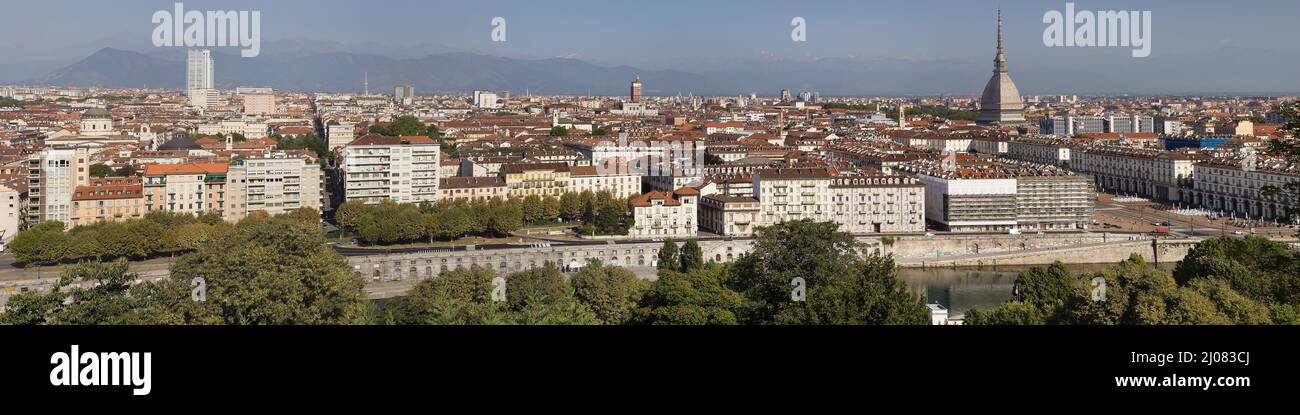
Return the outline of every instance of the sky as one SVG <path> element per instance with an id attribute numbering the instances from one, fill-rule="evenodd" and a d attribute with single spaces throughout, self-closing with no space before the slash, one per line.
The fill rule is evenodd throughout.
<path id="1" fill-rule="evenodd" d="M 1042 42 L 1044 12 L 1065 9 L 1065 1 L 982 1 L 960 0 L 870 1 L 662 0 L 440 1 L 418 0 L 266 0 L 202 1 L 184 1 L 187 10 L 261 10 L 263 42 L 284 39 L 305 39 L 347 42 L 377 42 L 394 45 L 429 43 L 480 53 L 517 57 L 573 57 L 603 63 L 648 65 L 698 57 L 776 56 L 923 59 L 987 56 L 992 45 L 995 8 L 1004 8 L 1008 54 L 1010 58 L 1033 59 L 1049 52 Z M 1153 55 L 1194 52 L 1225 47 L 1294 50 L 1300 30 L 1293 17 L 1300 14 L 1300 2 L 1284 0 L 1234 1 L 1077 1 L 1079 10 L 1151 10 L 1153 17 Z M 174 1 L 88 1 L 48 0 L 37 2 L 6 2 L 2 7 L 8 17 L 0 27 L 0 37 L 15 41 L 0 48 L 6 62 L 53 58 L 62 50 L 77 52 L 102 40 L 138 39 L 144 45 L 155 25 L 149 20 L 155 10 L 171 10 Z M 790 40 L 792 17 L 804 17 L 809 41 L 797 43 Z M 491 42 L 492 17 L 506 18 L 507 42 Z"/>

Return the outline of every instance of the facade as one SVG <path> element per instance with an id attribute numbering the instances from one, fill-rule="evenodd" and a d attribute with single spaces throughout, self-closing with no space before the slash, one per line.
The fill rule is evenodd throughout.
<path id="1" fill-rule="evenodd" d="M 98 108 L 91 108 L 82 113 L 80 123 L 79 135 L 89 137 L 100 137 L 112 135 L 114 131 L 114 127 L 111 114 L 106 109 Z"/>
<path id="2" fill-rule="evenodd" d="M 394 101 L 399 105 L 411 105 L 415 95 L 413 85 L 399 85 L 395 87 L 394 96 Z"/>
<path id="3" fill-rule="evenodd" d="M 264 211 L 272 215 L 287 213 L 300 208 L 311 208 L 320 211 L 322 198 L 322 174 L 320 166 L 312 158 L 279 153 L 256 157 L 240 159 L 229 167 L 226 192 L 228 201 L 224 216 L 226 220 L 236 222 L 255 211 Z"/>
<path id="4" fill-rule="evenodd" d="M 1016 178 L 1017 186 L 1016 208 L 1017 227 L 1022 230 L 1057 230 L 1086 229 L 1092 224 L 1092 214 L 1095 208 L 1095 194 L 1091 185 L 1086 177 L 1075 175 L 1063 170 L 1044 170 L 1039 175 L 1023 175 Z"/>
<path id="5" fill-rule="evenodd" d="M 245 114 L 252 115 L 263 115 L 274 114 L 278 112 L 276 106 L 276 99 L 274 94 L 270 93 L 247 93 L 241 95 Z"/>
<path id="6" fill-rule="evenodd" d="M 203 90 L 214 89 L 214 75 L 213 60 L 209 50 L 191 49 L 187 51 L 187 68 L 186 87 L 187 91 Z"/>
<path id="7" fill-rule="evenodd" d="M 606 191 L 616 198 L 626 198 L 640 194 L 642 187 L 642 176 L 630 173 L 622 173 L 600 174 L 597 167 L 591 166 L 573 166 L 571 171 L 568 191 L 578 193 L 589 191 L 596 193 Z"/>
<path id="8" fill-rule="evenodd" d="M 504 199 L 509 198 L 505 179 L 501 177 L 458 177 L 447 177 L 440 179 L 439 192 L 439 200 L 463 200 L 472 201 L 487 200 L 495 198 Z"/>
<path id="9" fill-rule="evenodd" d="M 924 230 L 925 190 L 922 184 L 915 179 L 901 176 L 878 175 L 874 176 L 838 176 L 829 168 L 758 169 L 753 175 L 755 194 L 760 203 L 762 215 L 759 224 L 765 226 L 789 220 L 808 219 L 837 222 L 843 232 L 857 233 L 918 232 Z"/>
<path id="10" fill-rule="evenodd" d="M 345 121 L 343 122 L 331 121 L 326 128 L 326 132 L 329 149 L 332 151 L 351 143 L 355 138 L 355 123 Z"/>
<path id="11" fill-rule="evenodd" d="M 1036 163 L 1063 166 L 1068 165 L 1070 160 L 1070 147 L 1067 140 L 1059 139 L 1029 137 L 1016 139 L 1008 142 L 1005 157 L 1012 159 Z"/>
<path id="12" fill-rule="evenodd" d="M 226 180 L 229 166 L 224 163 L 188 163 L 190 164 L 146 165 L 144 171 L 145 213 L 159 211 L 178 213 L 186 213 L 198 215 L 207 212 L 215 213 L 224 217 L 226 208 Z"/>
<path id="13" fill-rule="evenodd" d="M 1300 182 L 1300 165 L 1290 164 L 1280 158 L 1257 156 L 1252 166 L 1247 157 L 1235 155 L 1216 158 L 1195 163 L 1193 167 L 1195 180 L 1193 190 L 1187 202 L 1200 208 L 1221 212 L 1226 215 L 1256 219 L 1286 221 L 1286 207 L 1300 205 L 1300 201 L 1284 192 L 1276 195 L 1268 195 L 1263 190 L 1267 185 L 1282 189 L 1286 184 Z"/>
<path id="14" fill-rule="evenodd" d="M 635 103 L 641 103 L 642 85 L 639 76 L 631 83 L 630 94 L 630 102 Z"/>
<path id="15" fill-rule="evenodd" d="M 143 183 L 140 177 L 127 177 L 123 178 L 92 178 L 88 185 L 76 187 L 72 196 L 72 212 L 69 219 L 69 226 L 72 227 L 100 222 L 114 222 L 143 217 L 146 212 L 144 201 Z"/>
<path id="16" fill-rule="evenodd" d="M 353 141 L 339 150 L 337 158 L 345 201 L 361 201 L 368 204 L 376 204 L 383 200 L 391 200 L 402 203 L 436 202 L 438 194 L 438 178 L 440 158 L 440 145 L 432 139 L 424 136 L 385 136 L 377 134 L 368 134 Z"/>
<path id="17" fill-rule="evenodd" d="M 505 181 L 509 198 L 522 198 L 530 195 L 558 197 L 570 189 L 571 167 L 565 162 L 552 162 L 550 163 L 515 163 L 502 165 L 499 173 Z"/>
<path id="18" fill-rule="evenodd" d="M 629 231 L 629 236 L 636 238 L 694 238 L 697 234 L 697 222 L 699 193 L 696 189 L 685 187 L 672 192 L 650 192 L 632 199 L 630 203 L 633 211 L 634 225 Z"/>
<path id="19" fill-rule="evenodd" d="M 27 224 L 53 220 L 61 221 L 68 225 L 72 212 L 72 196 L 76 187 L 90 184 L 89 167 L 89 148 L 84 146 L 76 147 L 47 147 L 29 157 L 28 215 Z"/>
<path id="20" fill-rule="evenodd" d="M 1077 172 L 1091 177 L 1096 189 L 1117 193 L 1130 194 L 1165 201 L 1181 201 L 1187 196 L 1192 186 L 1193 176 L 1193 164 L 1197 159 L 1196 155 L 1147 149 L 1103 145 L 1090 147 L 1072 149 L 1070 168 Z"/>
<path id="21" fill-rule="evenodd" d="M 751 197 L 730 196 L 722 194 L 713 194 L 702 197 L 699 204 L 699 227 L 719 235 L 728 236 L 750 236 L 761 217 L 759 201 Z"/>
<path id="22" fill-rule="evenodd" d="M 0 185 L 0 243 L 9 243 L 16 235 L 23 222 L 23 209 L 21 196 L 17 190 L 4 185 Z"/>
<path id="23" fill-rule="evenodd" d="M 1001 232 L 1013 230 L 1045 230 L 1086 229 L 1091 225 L 1095 196 L 1089 179 L 1053 165 L 991 160 L 966 161 L 960 166 L 941 167 L 935 162 L 922 161 L 901 168 L 916 175 L 925 186 L 925 203 L 926 219 L 940 228 L 955 232 Z"/>
<path id="24" fill-rule="evenodd" d="M 491 109 L 500 108 L 501 105 L 498 101 L 498 97 L 496 93 L 489 91 L 485 91 L 475 90 L 473 96 L 473 105 L 478 108 Z"/>

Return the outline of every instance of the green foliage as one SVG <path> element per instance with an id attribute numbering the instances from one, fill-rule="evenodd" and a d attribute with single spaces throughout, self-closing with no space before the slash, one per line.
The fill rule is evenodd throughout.
<path id="1" fill-rule="evenodd" d="M 1037 307 L 1021 302 L 1007 302 L 992 310 L 983 310 L 975 307 L 967 312 L 963 324 L 974 325 L 1041 325 L 1046 324 L 1046 319 Z"/>
<path id="2" fill-rule="evenodd" d="M 731 287 L 746 296 L 743 321 L 756 324 L 923 324 L 930 321 L 924 299 L 907 291 L 905 284 L 898 279 L 892 258 L 875 256 L 865 257 L 860 253 L 862 246 L 850 234 L 839 231 L 835 222 L 820 222 L 804 219 L 756 229 L 753 250 L 736 261 Z M 806 301 L 796 301 L 791 298 L 795 278 L 803 278 L 806 290 Z"/>
<path id="3" fill-rule="evenodd" d="M 201 242 L 195 251 L 185 255 L 171 268 L 171 277 L 155 282 L 137 281 L 138 275 L 128 272 L 128 263 L 122 259 L 112 262 L 87 261 L 67 267 L 53 289 L 46 293 L 23 293 L 10 299 L 8 312 L 0 314 L 0 324 L 346 324 L 365 322 L 367 306 L 361 278 L 354 273 L 342 257 L 326 246 L 315 222 L 293 214 L 270 217 L 264 213 L 256 213 L 212 239 Z M 204 226 L 226 226 L 206 223 L 192 216 L 163 214 L 132 224 L 115 224 L 112 230 L 96 231 L 94 238 L 124 238 L 139 232 L 128 227 L 164 229 L 159 221 L 174 229 L 198 229 Z M 205 281 L 206 297 L 203 302 L 193 301 L 191 283 L 200 277 Z M 75 239 L 91 239 L 88 234 Z"/>
<path id="4" fill-rule="evenodd" d="M 16 235 L 12 248 L 17 261 L 23 264 L 71 261 L 83 259 L 146 258 L 164 254 L 188 251 L 228 229 L 229 225 L 214 213 L 206 213 L 198 217 L 188 214 L 175 214 L 167 212 L 152 212 L 143 218 L 114 222 L 101 222 L 78 226 L 64 233 L 62 222 L 44 222 Z"/>
<path id="5" fill-rule="evenodd" d="M 439 133 L 437 128 L 434 124 L 426 125 L 416 117 L 411 115 L 403 115 L 395 118 L 393 122 L 386 125 L 373 125 L 368 128 L 368 133 L 375 133 L 390 136 L 426 136 L 432 138 L 439 138 Z"/>
<path id="6" fill-rule="evenodd" d="M 244 324 L 359 324 L 365 322 L 368 305 L 362 280 L 351 268 L 343 257 L 327 246 L 318 226 L 287 214 L 272 218 L 262 215 L 251 215 L 220 237 L 209 241 L 193 252 L 182 257 L 173 267 L 168 282 L 174 286 L 188 287 L 192 279 L 201 277 L 206 281 L 207 297 L 185 320 L 193 323 Z M 181 291 L 187 298 L 189 293 L 186 289 Z"/>
<path id="7" fill-rule="evenodd" d="M 693 240 L 688 240 L 683 246 L 679 255 L 680 263 L 679 270 L 682 272 L 689 272 L 704 265 L 704 260 L 702 250 L 697 241 Z"/>
<path id="8" fill-rule="evenodd" d="M 323 160 L 330 157 L 330 150 L 327 141 L 317 136 L 313 133 L 301 135 L 282 136 L 277 134 L 270 137 L 277 142 L 275 147 L 282 150 L 299 149 L 307 149 L 313 151 L 317 157 Z"/>
<path id="9" fill-rule="evenodd" d="M 657 268 L 661 270 L 679 268 L 680 266 L 679 253 L 679 249 L 675 242 L 672 238 L 667 238 L 658 253 Z"/>
<path id="10" fill-rule="evenodd" d="M 114 174 L 114 170 L 109 166 L 105 164 L 99 163 L 91 164 L 89 173 L 91 177 L 101 178 L 111 176 Z"/>
<path id="11" fill-rule="evenodd" d="M 615 266 L 607 266 L 598 261 L 592 261 L 571 278 L 570 282 L 574 290 L 574 297 L 593 313 L 597 322 L 612 325 L 624 324 L 630 321 L 640 299 L 650 285 L 646 280 L 639 279 L 636 275 L 626 269 Z"/>
<path id="12" fill-rule="evenodd" d="M 466 324 L 507 324 L 513 320 L 504 304 L 491 301 L 492 279 L 496 276 L 492 270 L 475 266 L 467 269 L 452 270 L 444 272 L 436 278 L 421 281 L 407 296 L 396 299 L 389 308 L 387 315 L 391 316 L 393 324 L 410 325 L 430 324 L 435 325 Z"/>
<path id="13" fill-rule="evenodd" d="M 683 273 L 672 270 L 660 270 L 659 277 L 642 299 L 639 307 L 634 313 L 632 322 L 639 324 L 685 325 L 733 325 L 741 323 L 736 315 L 744 300 L 740 294 L 728 288 L 725 282 L 730 278 L 728 269 L 721 265 L 713 264 L 707 267 L 696 269 L 689 273 Z"/>
<path id="14" fill-rule="evenodd" d="M 559 137 L 568 136 L 568 131 L 566 127 L 560 126 L 554 126 L 550 131 L 549 135 L 553 137 Z"/>

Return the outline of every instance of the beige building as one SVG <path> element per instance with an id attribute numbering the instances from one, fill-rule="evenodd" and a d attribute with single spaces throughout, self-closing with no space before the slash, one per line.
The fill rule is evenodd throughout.
<path id="1" fill-rule="evenodd" d="M 22 201 L 18 191 L 7 186 L 0 185 L 0 243 L 7 243 L 13 239 L 23 221 L 22 214 Z"/>
<path id="2" fill-rule="evenodd" d="M 1186 201 L 1192 205 L 1232 216 L 1286 222 L 1286 207 L 1295 205 L 1300 202 L 1286 192 L 1284 187 L 1287 183 L 1300 182 L 1300 165 L 1290 164 L 1280 158 L 1265 156 L 1256 156 L 1253 164 L 1240 155 L 1218 157 L 1194 164 L 1195 185 Z M 1268 195 L 1262 190 L 1267 186 L 1283 189 L 1280 195 Z"/>
<path id="3" fill-rule="evenodd" d="M 465 200 L 469 201 L 486 200 L 495 198 L 506 199 L 508 195 L 505 179 L 500 177 L 448 177 L 440 179 L 439 192 L 439 200 Z"/>
<path id="4" fill-rule="evenodd" d="M 761 211 L 759 203 L 756 199 L 749 197 L 729 196 L 721 194 L 712 194 L 701 198 L 699 208 L 699 228 L 724 236 L 752 236 L 753 228 L 759 219 Z"/>
<path id="5" fill-rule="evenodd" d="M 271 93 L 247 93 L 241 95 L 245 114 L 250 115 L 265 115 L 277 113 L 276 100 L 275 95 Z"/>
<path id="6" fill-rule="evenodd" d="M 558 197 L 570 189 L 571 168 L 567 163 L 559 162 L 551 163 L 522 163 L 506 164 L 501 167 L 500 175 L 505 180 L 509 197 L 514 198 L 521 198 L 531 195 Z"/>
<path id="7" fill-rule="evenodd" d="M 627 198 L 641 193 L 641 176 L 633 173 L 614 173 L 602 175 L 595 166 L 571 166 L 569 191 L 577 193 L 590 190 L 594 194 L 605 190 L 616 198 Z"/>
<path id="8" fill-rule="evenodd" d="M 251 157 L 238 160 L 229 167 L 226 183 L 227 207 L 224 215 L 226 220 L 235 222 L 255 211 L 264 211 L 272 215 L 290 212 L 305 207 L 321 211 L 322 187 L 322 173 L 320 167 L 313 158 L 280 152 L 266 154 L 260 157 Z"/>
<path id="9" fill-rule="evenodd" d="M 71 200 L 74 190 L 78 186 L 88 185 L 90 181 L 89 170 L 89 148 L 84 146 L 75 147 L 47 147 L 29 157 L 28 216 L 27 221 L 29 225 L 37 222 L 54 220 L 64 222 L 66 226 L 71 218 L 72 205 Z"/>
<path id="10" fill-rule="evenodd" d="M 1193 164 L 1202 157 L 1193 154 L 1107 145 L 1072 149 L 1069 165 L 1071 170 L 1091 177 L 1097 190 L 1134 195 L 1166 201 L 1182 201 L 1190 192 L 1193 180 Z"/>
<path id="11" fill-rule="evenodd" d="M 77 187 L 72 196 L 72 211 L 68 225 L 72 227 L 100 222 L 114 222 L 143 217 L 146 213 L 142 180 L 138 177 L 115 177 L 111 178 L 92 178 L 89 185 Z"/>
<path id="12" fill-rule="evenodd" d="M 144 171 L 144 187 L 146 212 L 161 211 L 180 213 L 201 214 L 205 212 L 214 212 L 224 217 L 226 208 L 226 180 L 229 166 L 224 163 L 189 163 L 191 164 L 155 165 L 146 165 Z"/>

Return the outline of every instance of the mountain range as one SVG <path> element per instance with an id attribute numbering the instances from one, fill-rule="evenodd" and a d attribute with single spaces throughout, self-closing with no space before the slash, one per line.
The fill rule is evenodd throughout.
<path id="1" fill-rule="evenodd" d="M 712 58 L 705 60 L 684 60 L 666 65 L 672 69 L 645 69 L 622 65 L 605 65 L 572 58 L 528 58 L 495 56 L 438 45 L 398 48 L 301 40 L 270 42 L 258 58 L 241 58 L 234 49 L 214 49 L 217 88 L 227 89 L 244 86 L 303 91 L 350 92 L 361 91 L 363 75 L 368 78 L 370 92 L 391 93 L 395 85 L 411 83 L 419 94 L 464 93 L 477 89 L 551 95 L 625 95 L 634 76 L 642 78 L 645 95 L 775 95 L 779 89 L 817 91 L 826 96 L 899 95 L 977 95 L 991 73 L 992 59 L 972 58 L 924 59 L 790 58 L 769 56 Z M 1114 53 L 1049 50 L 1032 59 L 1010 58 L 1011 73 L 1023 94 L 1292 94 L 1300 90 L 1300 77 L 1293 76 L 1294 68 L 1300 67 L 1300 54 L 1285 51 L 1228 48 L 1199 53 L 1155 55 L 1139 60 Z M 63 63 L 52 59 L 42 63 L 0 65 L 0 79 L 21 83 L 74 86 L 183 88 L 185 78 L 185 52 L 179 48 L 131 50 L 106 46 L 81 59 L 38 75 L 37 69 Z"/>

